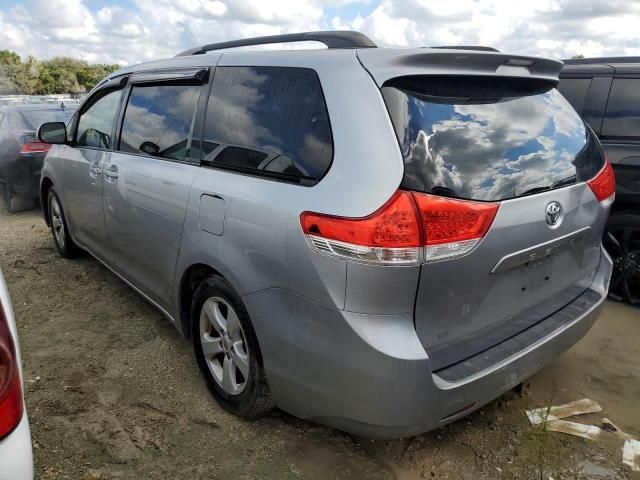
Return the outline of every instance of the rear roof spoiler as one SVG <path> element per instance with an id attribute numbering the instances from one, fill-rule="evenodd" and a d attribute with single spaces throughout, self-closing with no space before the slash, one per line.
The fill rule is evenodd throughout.
<path id="1" fill-rule="evenodd" d="M 417 49 L 405 50 L 383 49 L 365 49 L 357 51 L 358 58 L 363 66 L 372 76 L 375 81 L 380 87 L 387 81 L 393 78 L 412 75 L 453 75 L 509 77 L 529 78 L 548 81 L 554 83 L 558 83 L 558 76 L 563 65 L 562 61 L 533 57 L 510 55 L 498 52 L 483 50 L 447 50 L 439 49 Z"/>

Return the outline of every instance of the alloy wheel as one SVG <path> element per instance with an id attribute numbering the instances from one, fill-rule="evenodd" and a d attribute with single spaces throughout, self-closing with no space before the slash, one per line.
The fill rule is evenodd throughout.
<path id="1" fill-rule="evenodd" d="M 249 352 L 244 332 L 237 314 L 231 305 L 223 299 L 218 297 L 211 297 L 205 301 L 200 314 L 200 340 L 204 356 L 209 370 L 217 384 L 229 395 L 240 395 L 246 387 L 249 375 Z"/>

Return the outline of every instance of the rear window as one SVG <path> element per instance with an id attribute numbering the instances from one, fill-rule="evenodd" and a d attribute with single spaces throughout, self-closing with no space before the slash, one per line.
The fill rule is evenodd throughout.
<path id="1" fill-rule="evenodd" d="M 640 137 L 640 79 L 630 78 L 614 78 L 611 88 L 611 91 L 607 105 L 602 131 L 602 136 L 625 137 Z"/>
<path id="2" fill-rule="evenodd" d="M 411 77 L 404 77 L 385 85 L 382 90 L 399 141 L 405 164 L 405 173 L 402 185 L 406 188 L 439 195 L 486 201 L 503 200 L 561 187 L 592 178 L 604 164 L 602 151 L 595 137 L 562 95 L 548 84 L 490 80 Z"/>
<path id="3" fill-rule="evenodd" d="M 56 108 L 57 109 L 39 110 L 29 110 L 21 111 L 20 114 L 26 127 L 32 130 L 37 130 L 40 125 L 47 122 L 67 122 L 71 117 L 76 108 L 72 110 L 68 109 Z"/>
<path id="4" fill-rule="evenodd" d="M 120 151 L 130 153 L 146 155 L 181 161 L 186 158 L 188 138 L 194 121 L 194 117 L 201 87 L 192 85 L 158 85 L 154 86 L 133 86 L 126 108 L 122 128 L 120 144 Z"/>

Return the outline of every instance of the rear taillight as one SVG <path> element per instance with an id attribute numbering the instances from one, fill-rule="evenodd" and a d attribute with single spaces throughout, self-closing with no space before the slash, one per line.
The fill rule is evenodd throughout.
<path id="1" fill-rule="evenodd" d="M 398 191 L 384 206 L 370 216 L 362 218 L 348 218 L 305 212 L 301 216 L 301 225 L 313 249 L 317 251 L 368 263 L 396 265 L 418 264 L 423 261 L 431 262 L 454 258 L 467 254 L 475 247 L 488 231 L 499 208 L 499 204 L 477 202 L 447 198 L 407 191 Z"/>
<path id="2" fill-rule="evenodd" d="M 490 203 L 462 200 L 418 193 L 413 193 L 419 210 L 423 228 L 425 241 L 425 261 L 429 262 L 449 259 L 462 256 L 470 252 L 486 234 L 491 226 L 499 208 L 499 203 Z"/>
<path id="3" fill-rule="evenodd" d="M 609 207 L 615 199 L 615 190 L 616 188 L 615 175 L 612 167 L 608 160 L 605 160 L 605 165 L 595 177 L 587 181 L 588 184 L 597 199 L 604 208 Z"/>
<path id="4" fill-rule="evenodd" d="M 15 349 L 5 316 L 1 302 L 0 303 L 0 439 L 4 438 L 12 432 L 18 425 L 23 415 L 23 405 L 21 383 Z"/>
<path id="5" fill-rule="evenodd" d="M 43 153 L 48 152 L 52 145 L 51 144 L 37 141 L 30 141 L 32 142 L 27 142 L 22 145 L 20 153 Z"/>
<path id="6" fill-rule="evenodd" d="M 301 226 L 313 248 L 318 251 L 370 263 L 395 264 L 412 264 L 420 261 L 421 232 L 415 204 L 409 192 L 398 191 L 385 205 L 368 217 L 360 218 L 346 218 L 306 212 L 301 214 Z"/>

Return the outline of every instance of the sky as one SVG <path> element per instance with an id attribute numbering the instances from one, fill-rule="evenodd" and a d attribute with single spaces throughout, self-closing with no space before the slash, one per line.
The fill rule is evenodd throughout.
<path id="1" fill-rule="evenodd" d="M 43 58 L 65 55 L 80 58 L 90 62 L 128 64 L 171 56 L 197 45 L 254 36 L 315 30 L 349 29 L 365 33 L 379 45 L 391 47 L 448 45 L 488 45 L 510 53 L 566 58 L 579 54 L 587 56 L 622 55 L 640 55 L 640 0 L 443 0 L 113 0 L 0 0 L 0 49 L 10 49 L 25 57 L 31 55 Z"/>

